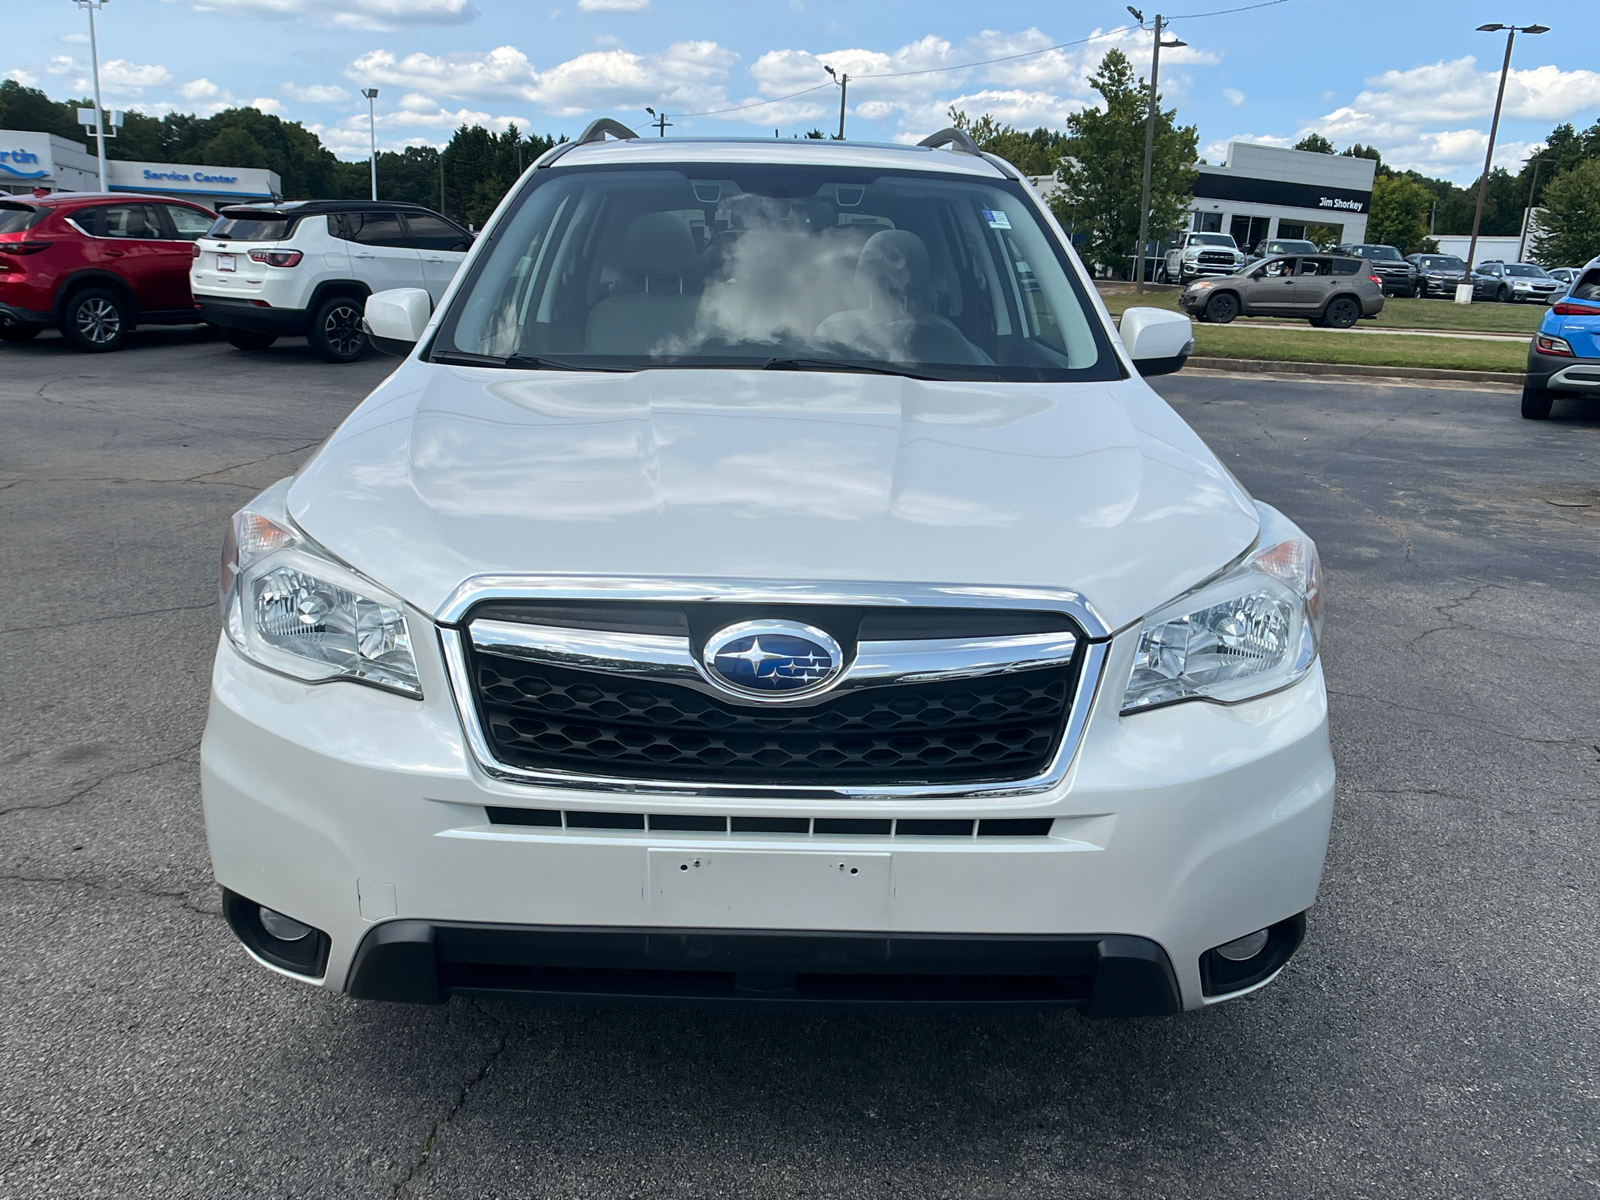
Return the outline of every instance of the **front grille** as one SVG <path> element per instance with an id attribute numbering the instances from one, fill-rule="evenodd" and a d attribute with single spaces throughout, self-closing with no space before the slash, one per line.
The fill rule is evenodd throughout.
<path id="1" fill-rule="evenodd" d="M 959 682 L 873 688 L 804 707 L 764 710 L 734 705 L 686 687 L 537 664 L 472 650 L 472 678 L 486 737 L 497 759 L 518 767 L 670 781 L 726 781 L 816 785 L 951 783 L 1027 778 L 1045 771 L 1061 733 L 1073 690 L 1075 668 L 1054 668 Z"/>
<path id="2" fill-rule="evenodd" d="M 581 830 L 608 829 L 659 832 L 685 832 L 721 834 L 768 833 L 824 837 L 851 836 L 910 837 L 1049 837 L 1054 818 L 830 818 L 733 816 L 714 814 L 654 814 L 487 806 L 486 811 L 491 824 L 531 828 Z"/>
<path id="3" fill-rule="evenodd" d="M 1235 261 L 1233 254 L 1222 252 L 1203 252 L 1198 255 L 1198 262 L 1207 265 L 1221 265 L 1232 266 Z"/>
<path id="4" fill-rule="evenodd" d="M 1081 661 L 968 679 L 884 685 L 822 695 L 815 703 L 789 706 L 741 704 L 668 680 L 555 665 L 485 650 L 463 639 L 473 698 L 488 748 L 497 761 L 514 768 L 623 779 L 694 783 L 738 783 L 768 786 L 908 786 L 1019 781 L 1046 773 L 1068 720 Z M 793 614 L 828 623 L 846 646 L 884 617 L 857 609 L 842 624 L 821 611 Z M 916 618 L 934 637 L 956 636 L 945 618 Z M 708 621 L 692 610 L 676 619 L 691 628 L 721 626 L 725 613 Z M 894 636 L 918 636 L 922 629 L 898 614 Z M 1019 614 L 1033 623 L 1064 627 L 1059 615 Z M 996 618 L 977 611 L 972 619 L 987 634 Z M 488 611 L 498 620 L 512 615 L 503 603 Z"/>

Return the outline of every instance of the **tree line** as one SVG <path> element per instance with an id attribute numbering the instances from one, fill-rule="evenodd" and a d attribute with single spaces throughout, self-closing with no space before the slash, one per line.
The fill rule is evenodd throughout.
<path id="1" fill-rule="evenodd" d="M 279 174 L 286 199 L 360 199 L 371 195 L 370 159 L 342 162 L 304 125 L 249 107 L 228 109 L 209 117 L 173 112 L 159 118 L 129 110 L 117 137 L 106 141 L 107 158 L 125 161 L 186 162 L 198 165 L 262 168 Z M 401 152 L 380 151 L 377 157 L 378 191 L 382 198 L 424 204 L 472 227 L 480 227 L 526 166 L 564 137 L 528 135 L 513 124 L 499 135 L 479 126 L 460 126 L 442 152 L 432 146 L 410 147 Z M 42 91 L 8 79 L 0 84 L 0 128 L 53 133 L 83 145 L 87 140 L 75 117 L 78 107 L 93 107 L 92 99 L 53 101 Z"/>
<path id="2" fill-rule="evenodd" d="M 1128 276 L 1137 238 L 1145 129 L 1151 90 L 1120 50 L 1112 49 L 1089 80 L 1101 103 L 1068 116 L 1065 130 L 1019 130 L 985 113 L 975 119 L 952 108 L 950 118 L 984 149 L 1009 160 L 1030 176 L 1054 176 L 1060 184 L 1050 203 L 1086 259 L 1111 274 Z M 342 162 L 300 123 L 244 106 L 206 117 L 174 112 L 158 118 L 130 110 L 118 137 L 106 143 L 109 158 L 265 168 L 281 176 L 285 198 L 363 198 L 370 194 L 370 161 Z M 426 205 L 479 228 L 528 163 L 566 137 L 528 135 L 513 124 L 499 135 L 477 125 L 462 125 L 442 152 L 430 145 L 377 154 L 379 196 Z M 1583 263 L 1600 253 L 1600 126 L 1599 121 L 1581 132 L 1570 123 L 1558 125 L 1545 140 L 1532 203 L 1545 209 L 1543 232 L 1533 239 L 1533 256 L 1549 265 Z M 1406 253 L 1432 248 L 1434 234 L 1470 234 L 1478 183 L 1466 186 L 1385 165 L 1377 149 L 1357 143 L 1341 152 L 1377 162 L 1367 230 L 1368 241 L 1396 245 Z M 1198 133 L 1194 125 L 1178 125 L 1176 109 L 1158 108 L 1152 172 L 1150 236 L 1160 238 L 1181 228 L 1196 174 Z M 93 101 L 53 101 L 42 91 L 8 79 L 0 84 L 0 128 L 51 132 L 83 143 L 75 112 Z M 1499 167 L 1490 172 L 1481 234 L 1518 234 L 1534 181 L 1532 160 L 1515 174 Z M 1311 133 L 1293 148 L 1333 155 L 1336 147 L 1321 134 Z M 807 138 L 829 137 L 817 128 Z"/>

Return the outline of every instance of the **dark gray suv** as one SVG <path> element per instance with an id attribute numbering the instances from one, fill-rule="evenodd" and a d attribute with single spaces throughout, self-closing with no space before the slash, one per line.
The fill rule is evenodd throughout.
<path id="1" fill-rule="evenodd" d="M 1184 311 L 1207 323 L 1229 323 L 1238 316 L 1281 316 L 1306 318 L 1314 327 L 1350 328 L 1362 317 L 1373 317 L 1383 310 L 1384 300 L 1382 289 L 1361 258 L 1323 254 L 1271 258 L 1231 276 L 1192 282 L 1179 299 Z"/>
<path id="2" fill-rule="evenodd" d="M 1367 260 L 1370 270 L 1379 278 L 1384 294 L 1411 298 L 1418 296 L 1419 274 L 1416 267 L 1403 257 L 1399 249 L 1391 245 L 1369 244 L 1345 244 L 1336 248 L 1338 253 L 1357 256 Z"/>

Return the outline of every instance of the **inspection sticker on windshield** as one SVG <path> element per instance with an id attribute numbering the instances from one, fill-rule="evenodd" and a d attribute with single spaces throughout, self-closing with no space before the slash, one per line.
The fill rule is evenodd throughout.
<path id="1" fill-rule="evenodd" d="M 992 210 L 983 210 L 983 215 L 985 219 L 992 228 L 1009 230 L 1012 226 L 1006 213 L 1002 211 Z"/>

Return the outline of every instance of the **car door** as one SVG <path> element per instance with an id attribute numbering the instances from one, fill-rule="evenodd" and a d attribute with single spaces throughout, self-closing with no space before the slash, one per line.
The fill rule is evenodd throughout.
<path id="1" fill-rule="evenodd" d="M 96 256 L 101 264 L 127 283 L 140 310 L 151 311 L 181 307 L 186 301 L 174 301 L 170 283 L 163 280 L 163 225 L 153 203 L 128 202 L 99 206 L 79 211 L 71 218 L 95 239 Z M 187 262 L 183 290 L 187 294 Z"/>
<path id="2" fill-rule="evenodd" d="M 424 288 L 426 284 L 421 256 L 409 243 L 409 235 L 398 212 L 369 211 L 347 215 L 348 225 L 354 226 L 351 250 L 351 264 L 356 278 L 368 285 L 374 293 L 396 288 Z"/>
<path id="3" fill-rule="evenodd" d="M 178 204 L 161 203 L 154 205 L 163 220 L 159 287 L 163 298 L 162 309 L 191 309 L 193 302 L 189 281 L 193 258 L 193 243 L 208 231 L 216 219 L 212 213 Z"/>
<path id="4" fill-rule="evenodd" d="M 438 214 L 409 212 L 404 215 L 411 246 L 417 250 L 422 261 L 425 284 L 435 304 L 440 301 L 472 244 L 472 236 Z"/>
<path id="5" fill-rule="evenodd" d="M 1243 299 L 1245 312 L 1249 314 L 1258 313 L 1268 315 L 1277 314 L 1294 308 L 1295 281 L 1292 274 L 1293 259 L 1268 259 L 1258 266 L 1246 277 L 1248 281 Z"/>
<path id="6" fill-rule="evenodd" d="M 1332 259 L 1304 257 L 1298 260 L 1295 278 L 1295 286 L 1292 299 L 1295 309 L 1302 313 L 1320 312 L 1335 291 Z"/>

